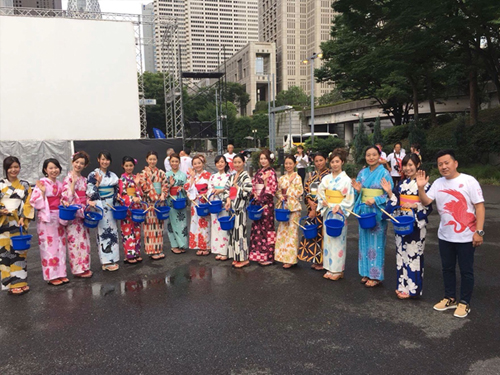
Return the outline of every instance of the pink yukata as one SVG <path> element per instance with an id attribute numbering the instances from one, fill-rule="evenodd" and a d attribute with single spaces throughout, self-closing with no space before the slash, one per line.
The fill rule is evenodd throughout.
<path id="1" fill-rule="evenodd" d="M 89 229 L 83 225 L 84 217 L 84 212 L 87 202 L 86 192 L 87 186 L 87 179 L 81 176 L 76 180 L 73 193 L 72 186 L 73 177 L 71 173 L 64 179 L 61 201 L 70 205 L 82 205 L 81 209 L 77 211 L 75 219 L 69 222 L 66 228 L 67 236 L 67 243 L 71 272 L 75 275 L 83 273 L 90 270 L 90 244 Z"/>
<path id="2" fill-rule="evenodd" d="M 59 207 L 62 191 L 62 183 L 59 181 L 53 182 L 47 178 L 43 178 L 39 181 L 45 186 L 45 198 L 39 187 L 34 188 L 30 201 L 31 205 L 38 211 L 37 224 L 37 229 L 40 254 L 42 262 L 43 277 L 46 281 L 67 277 L 66 264 L 66 251 L 65 226 L 68 223 L 59 219 Z"/>

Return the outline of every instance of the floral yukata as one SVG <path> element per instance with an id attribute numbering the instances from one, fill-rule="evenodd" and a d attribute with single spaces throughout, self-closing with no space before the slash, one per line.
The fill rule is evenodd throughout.
<path id="1" fill-rule="evenodd" d="M 254 203 L 263 207 L 266 206 L 263 210 L 261 219 L 252 222 L 250 241 L 250 254 L 249 258 L 251 261 L 264 262 L 274 262 L 274 254 L 276 237 L 274 217 L 274 199 L 278 186 L 277 176 L 273 168 L 267 167 L 259 170 L 254 176 L 252 180 L 252 191 L 254 198 Z"/>
<path id="2" fill-rule="evenodd" d="M 65 178 L 63 182 L 63 189 L 61 197 L 61 201 L 69 205 L 81 205 L 81 207 L 77 212 L 74 220 L 68 222 L 66 227 L 67 241 L 66 239 L 71 270 L 72 274 L 80 274 L 90 270 L 90 240 L 89 229 L 83 225 L 84 215 L 84 211 L 87 199 L 86 195 L 87 185 L 87 177 L 79 176 L 74 183 L 74 192 L 72 188 L 74 176 L 70 173 Z"/>
<path id="3" fill-rule="evenodd" d="M 129 210 L 125 219 L 120 220 L 120 226 L 125 259 L 129 260 L 138 258 L 140 257 L 141 241 L 141 223 L 134 222 L 131 218 L 131 214 Z M 133 198 L 137 198 L 142 199 L 142 193 L 140 188 L 136 183 L 134 179 L 135 175 L 129 175 L 123 172 L 118 184 L 119 187 L 118 192 L 120 198 L 122 199 L 125 206 L 129 206 L 133 203 Z"/>
<path id="4" fill-rule="evenodd" d="M 426 226 L 428 222 L 428 216 L 432 211 L 432 205 L 427 206 L 423 206 L 419 199 L 418 191 L 418 187 L 415 179 L 407 179 L 401 181 L 395 194 L 393 194 L 388 202 L 386 210 L 394 216 L 405 215 L 414 215 L 415 219 L 413 231 L 411 234 L 402 236 L 395 233 L 396 249 L 396 260 L 398 284 L 397 291 L 405 293 L 414 296 L 422 295 L 424 266 L 424 254 L 426 231 Z M 396 208 L 405 202 L 418 205 L 414 211 L 409 209 L 401 208 Z M 430 184 L 425 185 L 425 193 L 430 189 Z"/>
<path id="5" fill-rule="evenodd" d="M 279 222 L 276 238 L 275 260 L 287 264 L 297 264 L 299 237 L 299 228 L 296 223 L 300 221 L 301 207 L 300 198 L 303 192 L 302 178 L 297 173 L 287 174 L 280 177 L 278 181 L 278 188 L 276 196 L 279 202 L 286 198 L 284 208 L 291 210 L 289 221 L 283 222 Z"/>
<path id="6" fill-rule="evenodd" d="M 172 248 L 184 249 L 188 248 L 188 238 L 187 215 L 187 207 L 177 211 L 173 206 L 173 199 L 176 198 L 186 197 L 182 192 L 182 188 L 186 182 L 187 178 L 186 174 L 179 170 L 176 172 L 170 171 L 165 174 L 168 182 L 172 176 L 174 179 L 174 184 L 170 188 L 170 195 L 167 200 L 167 203 L 171 209 L 167 225 L 167 232 L 170 242 Z"/>
<path id="7" fill-rule="evenodd" d="M 42 178 L 39 182 L 45 186 L 45 196 L 37 185 L 34 190 L 30 200 L 31 205 L 37 210 L 37 227 L 38 239 L 42 264 L 43 278 L 47 281 L 59 278 L 64 278 L 67 276 L 66 265 L 66 233 L 65 226 L 68 222 L 60 220 L 59 215 L 59 207 L 63 188 L 63 184 L 59 181 L 54 182 L 48 178 Z"/>
<path id="8" fill-rule="evenodd" d="M 154 169 L 147 167 L 142 171 L 140 185 L 144 199 L 148 205 L 150 207 L 160 200 L 162 193 L 165 197 L 168 193 L 168 186 L 166 180 L 166 176 L 165 172 L 155 167 Z M 146 254 L 150 256 L 163 253 L 163 235 L 164 221 L 157 218 L 154 207 L 147 212 L 144 224 L 144 228 L 145 250 Z"/>
<path id="9" fill-rule="evenodd" d="M 318 211 L 315 221 L 309 218 L 306 219 L 308 223 L 313 223 L 318 225 L 318 234 L 315 238 L 307 239 L 303 236 L 300 242 L 298 258 L 301 260 L 318 264 L 323 264 L 323 219 L 319 210 Z M 304 191 L 307 195 L 305 202 L 307 207 L 308 213 L 312 210 L 311 201 L 316 204 L 318 203 L 317 192 L 319 186 L 324 177 L 328 175 L 330 170 L 325 169 L 321 172 L 315 171 L 313 172 L 310 179 L 306 182 Z"/>
<path id="10" fill-rule="evenodd" d="M 376 226 L 371 229 L 363 229 L 359 226 L 359 255 L 358 262 L 359 274 L 370 279 L 382 281 L 384 278 L 384 265 L 387 225 L 387 221 L 382 219 L 382 214 L 380 209 L 368 206 L 363 203 L 368 199 L 374 197 L 376 206 L 385 208 L 387 200 L 387 195 L 381 186 L 381 181 L 384 177 L 393 186 L 392 179 L 388 171 L 383 165 L 380 165 L 372 171 L 367 166 L 359 172 L 356 181 L 361 182 L 362 188 L 360 193 L 356 193 L 356 199 L 355 206 L 353 210 L 358 215 L 366 213 L 376 213 Z"/>
<path id="11" fill-rule="evenodd" d="M 223 209 L 219 214 L 211 214 L 211 252 L 223 256 L 228 256 L 228 246 L 229 236 L 228 232 L 222 229 L 218 220 L 218 217 L 227 216 L 228 212 Z M 230 175 L 229 173 L 223 173 L 217 172 L 210 177 L 209 182 L 209 195 L 215 190 L 224 189 Z M 212 196 L 214 200 L 221 200 L 222 194 Z"/>
<path id="12" fill-rule="evenodd" d="M 247 231 L 247 213 L 246 208 L 249 202 L 252 189 L 252 184 L 251 179 L 246 171 L 242 171 L 237 178 L 237 173 L 230 176 L 226 184 L 224 193 L 223 194 L 223 201 L 226 202 L 227 198 L 230 198 L 232 202 L 231 206 L 234 211 L 235 217 L 235 224 L 233 229 L 229 231 L 228 252 L 228 257 L 231 258 L 238 262 L 244 262 L 249 259 L 248 244 L 246 233 Z M 236 190 L 236 194 L 230 194 Z"/>
<path id="13" fill-rule="evenodd" d="M 99 222 L 97 229 L 97 242 L 100 261 L 102 265 L 116 263 L 120 260 L 118 238 L 118 229 L 116 221 L 113 217 L 112 210 L 109 206 L 113 206 L 116 202 L 116 198 L 118 191 L 118 184 L 119 178 L 113 172 L 107 171 L 105 174 L 101 169 L 97 168 L 88 175 L 87 196 L 90 201 L 95 201 L 97 206 L 103 210 L 103 217 Z M 102 178 L 100 185 L 96 186 L 97 182 L 95 176 L 99 173 Z"/>
<path id="14" fill-rule="evenodd" d="M 210 251 L 210 215 L 203 217 L 198 216 L 196 209 L 195 204 L 191 204 L 191 218 L 189 238 L 189 249 L 198 249 L 204 251 Z M 199 198 L 198 202 L 205 203 L 205 199 L 200 196 L 202 195 L 206 195 L 208 191 L 208 186 L 211 175 L 209 172 L 203 170 L 202 172 L 195 175 L 193 183 L 187 182 L 184 187 L 188 194 L 189 199 L 193 201 L 197 200 Z"/>
<path id="15" fill-rule="evenodd" d="M 343 272 L 345 268 L 347 233 L 348 226 L 346 221 L 349 214 L 348 210 L 352 210 L 355 200 L 355 196 L 350 177 L 343 171 L 338 176 L 334 177 L 330 174 L 323 178 L 318 189 L 318 209 L 321 213 L 325 221 L 332 218 L 341 219 L 340 217 L 332 214 L 332 208 L 339 204 L 341 213 L 345 216 L 344 226 L 339 237 L 331 237 L 326 232 L 326 227 L 323 228 L 323 267 L 328 271 L 332 273 L 339 273 Z M 325 201 L 328 206 L 323 206 Z"/>
<path id="16" fill-rule="evenodd" d="M 0 214 L 0 271 L 2 287 L 12 289 L 25 287 L 28 285 L 27 280 L 27 250 L 23 251 L 14 251 L 11 246 L 11 237 L 16 236 L 20 234 L 18 223 L 21 218 L 25 219 L 23 229 L 27 231 L 30 220 L 34 218 L 34 210 L 30 203 L 31 188 L 28 182 L 23 180 L 16 180 L 11 183 L 7 178 L 0 180 L 0 201 L 1 207 L 7 209 L 10 214 L 6 215 Z"/>

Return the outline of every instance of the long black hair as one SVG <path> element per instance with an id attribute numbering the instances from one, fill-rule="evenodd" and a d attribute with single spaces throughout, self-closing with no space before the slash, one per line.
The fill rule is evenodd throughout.
<path id="1" fill-rule="evenodd" d="M 226 159 L 225 156 L 221 155 L 219 155 L 215 157 L 215 161 L 214 164 L 217 164 L 222 158 L 226 164 L 224 170 L 226 173 L 230 170 L 230 168 Z"/>

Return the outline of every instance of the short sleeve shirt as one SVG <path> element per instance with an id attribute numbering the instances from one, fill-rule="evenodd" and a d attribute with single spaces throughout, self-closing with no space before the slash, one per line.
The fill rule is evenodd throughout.
<path id="1" fill-rule="evenodd" d="M 476 220 L 475 205 L 484 201 L 482 190 L 477 180 L 473 177 L 462 172 L 459 176 L 453 179 L 440 178 L 435 181 L 427 193 L 428 198 L 435 200 L 438 211 L 440 215 L 440 224 L 438 232 L 438 238 L 449 242 L 460 243 L 465 243 L 472 242 L 473 235 L 476 230 Z"/>

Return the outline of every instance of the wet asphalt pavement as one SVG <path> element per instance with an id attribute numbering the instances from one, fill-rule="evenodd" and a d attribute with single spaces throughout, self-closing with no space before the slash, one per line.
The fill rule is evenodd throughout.
<path id="1" fill-rule="evenodd" d="M 455 319 L 452 311 L 436 312 L 431 307 L 443 297 L 443 289 L 436 235 L 438 216 L 432 213 L 426 245 L 424 293 L 421 299 L 400 301 L 395 297 L 396 276 L 393 231 L 390 225 L 386 258 L 386 279 L 381 287 L 369 289 L 362 286 L 357 271 L 357 225 L 353 218 L 349 219 L 349 232 L 345 280 L 334 282 L 322 279 L 323 272 L 313 271 L 305 262 L 290 270 L 283 270 L 279 265 L 263 268 L 254 264 L 241 270 L 231 269 L 231 262 L 217 262 L 212 257 L 196 257 L 193 251 L 176 256 L 166 249 L 166 259 L 156 262 L 146 259 L 139 265 L 122 265 L 118 272 L 102 272 L 94 246 L 92 264 L 95 275 L 91 280 L 73 279 L 69 285 L 54 287 L 43 282 L 38 248 L 29 249 L 29 279 L 32 291 L 21 297 L 8 296 L 6 292 L 0 293 L 0 374 L 330 374 L 500 374 L 500 310 L 498 300 L 500 289 L 500 232 L 500 187 L 484 188 L 487 216 L 485 244 L 476 251 L 476 283 L 469 318 Z M 36 232 L 33 224 L 29 233 Z"/>

